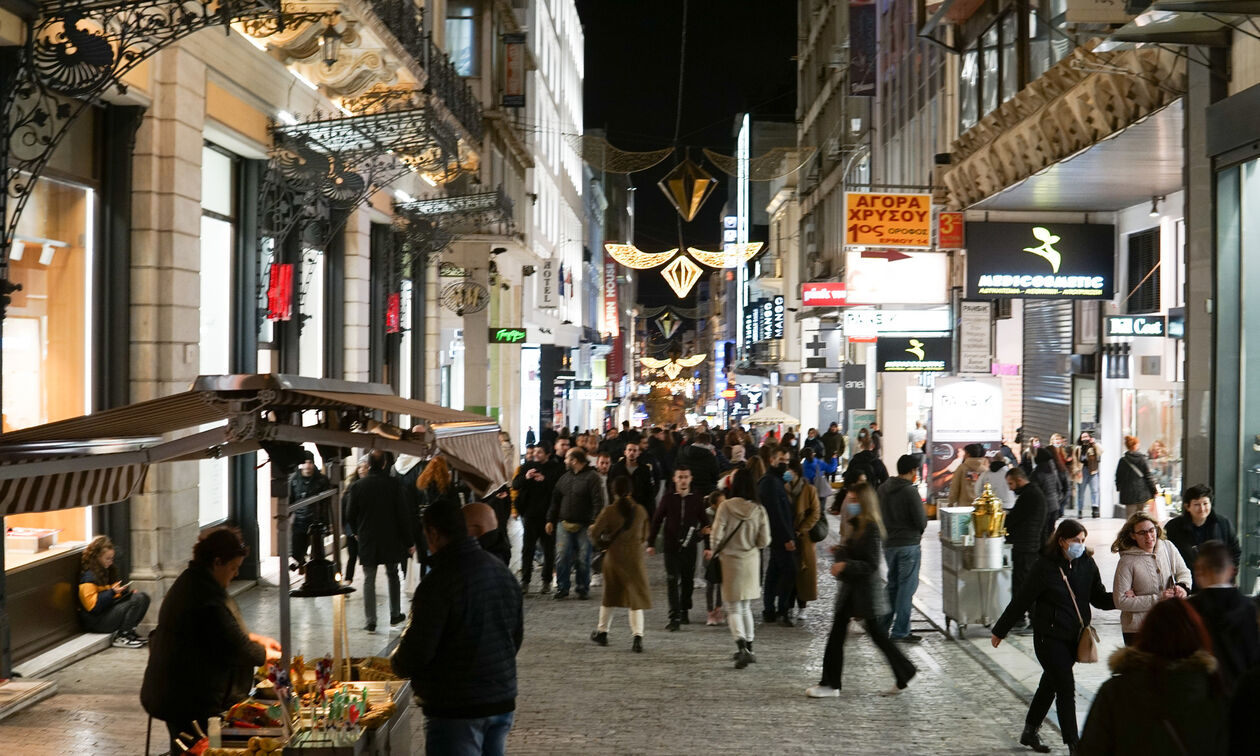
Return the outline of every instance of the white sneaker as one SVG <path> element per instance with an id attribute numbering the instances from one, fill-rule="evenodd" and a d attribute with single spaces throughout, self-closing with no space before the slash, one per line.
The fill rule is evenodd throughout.
<path id="1" fill-rule="evenodd" d="M 904 692 L 904 688 L 899 688 L 894 686 L 893 688 L 882 691 L 879 695 L 887 697 L 900 695 Z"/>
<path id="2" fill-rule="evenodd" d="M 838 697 L 841 692 L 837 689 L 823 685 L 818 685 L 806 689 L 806 695 L 811 698 L 819 698 Z"/>

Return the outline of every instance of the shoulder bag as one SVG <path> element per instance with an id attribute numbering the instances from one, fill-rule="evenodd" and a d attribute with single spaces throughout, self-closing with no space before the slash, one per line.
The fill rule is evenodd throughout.
<path id="1" fill-rule="evenodd" d="M 712 552 L 709 560 L 705 567 L 705 579 L 710 583 L 721 583 L 723 579 L 720 560 L 717 558 L 721 552 L 732 538 L 744 524 L 745 520 L 740 520 L 732 531 L 722 540 L 717 549 Z"/>
<path id="2" fill-rule="evenodd" d="M 1082 628 L 1078 641 L 1076 661 L 1082 663 L 1096 663 L 1098 659 L 1098 638 L 1097 631 L 1091 626 L 1084 623 L 1075 595 L 1064 571 L 1060 568 L 1060 574 L 1068 590 L 1075 611 Z"/>
<path id="3" fill-rule="evenodd" d="M 1158 494 L 1158 488 L 1150 479 L 1149 473 L 1145 474 L 1126 457 L 1123 461 L 1133 470 L 1134 474 L 1146 484 L 1150 493 L 1152 499 Z"/>
<path id="4" fill-rule="evenodd" d="M 606 555 L 607 551 L 620 535 L 626 531 L 633 523 L 634 517 L 632 511 L 632 516 L 624 521 L 621 527 L 616 530 L 610 537 L 601 537 L 598 544 L 599 550 L 591 559 L 591 572 L 594 574 L 602 574 L 602 564 Z"/>
<path id="5" fill-rule="evenodd" d="M 811 542 L 816 543 L 820 542 L 826 539 L 830 531 L 826 510 L 820 506 L 819 516 L 818 519 L 808 532 L 808 536 Z"/>

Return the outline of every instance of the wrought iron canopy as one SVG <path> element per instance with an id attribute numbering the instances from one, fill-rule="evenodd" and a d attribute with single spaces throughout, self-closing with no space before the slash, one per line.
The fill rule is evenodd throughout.
<path id="1" fill-rule="evenodd" d="M 399 204 L 398 207 L 423 217 L 438 218 L 449 216 L 457 216 L 487 214 L 497 215 L 500 221 L 510 221 L 513 215 L 513 209 L 511 201 L 499 186 L 495 191 L 412 201 Z"/>
<path id="2" fill-rule="evenodd" d="M 36 18 L 27 25 L 25 46 L 0 49 L 0 168 L 6 182 L 0 195 L 0 218 L 9 217 L 0 234 L 0 255 L 7 255 L 23 210 L 37 181 L 53 153 L 79 115 L 112 87 L 124 92 L 123 76 L 156 52 L 208 26 L 226 26 L 232 21 L 278 12 L 280 0 L 42 0 Z"/>
<path id="3" fill-rule="evenodd" d="M 319 118 L 302 123 L 275 127 L 275 133 L 291 139 L 302 139 L 317 151 L 339 154 L 343 160 L 353 164 L 356 157 L 392 154 L 402 159 L 409 158 L 417 159 L 437 149 L 442 157 L 458 154 L 458 141 L 453 133 L 429 107 L 418 107 L 405 110 L 390 110 L 367 114 L 325 119 Z"/>

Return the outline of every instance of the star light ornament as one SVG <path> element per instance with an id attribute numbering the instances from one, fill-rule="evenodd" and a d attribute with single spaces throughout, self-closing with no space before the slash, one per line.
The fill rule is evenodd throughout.
<path id="1" fill-rule="evenodd" d="M 658 182 L 658 186 L 685 221 L 691 222 L 698 213 L 701 207 L 715 189 L 718 181 L 690 159 L 686 159 L 675 167 Z"/>
<path id="2" fill-rule="evenodd" d="M 624 266 L 639 270 L 652 269 L 670 263 L 661 273 L 679 298 L 685 298 L 699 279 L 703 271 L 691 258 L 697 260 L 704 265 L 713 268 L 735 268 L 751 259 L 759 253 L 763 246 L 761 242 L 728 245 L 729 251 L 711 252 L 689 247 L 684 254 L 676 248 L 661 253 L 646 253 L 631 244 L 605 244 L 605 249 L 612 258 Z"/>
<path id="3" fill-rule="evenodd" d="M 648 357 L 640 358 L 640 362 L 644 367 L 661 370 L 671 379 L 675 379 L 684 368 L 694 367 L 705 359 L 706 354 L 699 354 L 677 359 L 660 359 Z"/>

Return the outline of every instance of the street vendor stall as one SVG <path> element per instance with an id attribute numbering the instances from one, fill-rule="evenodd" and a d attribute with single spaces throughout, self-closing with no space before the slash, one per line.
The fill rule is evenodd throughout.
<path id="1" fill-rule="evenodd" d="M 951 621 L 958 624 L 960 635 L 970 623 L 989 626 L 996 621 L 1011 598 L 1011 547 L 1005 543 L 1004 513 L 1000 502 L 987 483 L 982 493 L 971 506 L 939 507 L 942 579 L 942 600 L 948 636 Z"/>
<path id="2" fill-rule="evenodd" d="M 440 453 L 475 492 L 482 493 L 510 479 L 498 442 L 499 425 L 490 418 L 396 396 L 384 385 L 282 375 L 200 376 L 187 392 L 0 435 L 0 515 L 87 507 L 124 501 L 140 491 L 150 466 L 160 463 L 220 458 L 263 450 L 270 460 L 273 506 L 280 558 L 287 559 L 290 510 L 287 481 L 303 457 L 302 443 L 316 443 L 324 460 L 344 460 L 353 449 L 390 451 L 428 458 Z M 289 569 L 279 568 L 281 669 L 291 669 Z M 0 681 L 11 676 L 9 620 L 0 583 Z M 345 681 L 347 665 L 337 664 L 332 681 Z M 399 417 L 407 417 L 417 432 L 398 428 Z M 294 595 L 334 595 L 340 591 L 298 592 Z M 339 518 L 334 517 L 334 536 L 339 529 Z"/>

